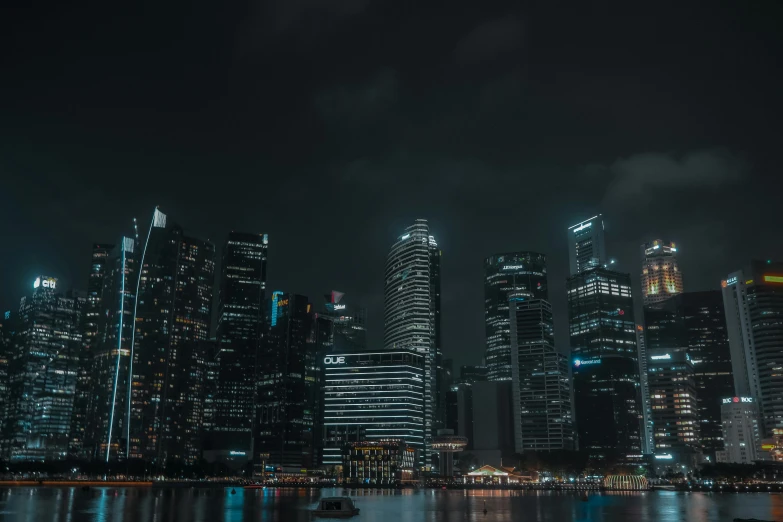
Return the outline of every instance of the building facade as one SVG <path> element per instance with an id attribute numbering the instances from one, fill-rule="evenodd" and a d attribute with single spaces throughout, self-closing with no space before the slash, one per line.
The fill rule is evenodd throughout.
<path id="1" fill-rule="evenodd" d="M 701 461 L 700 424 L 694 369 L 687 351 L 674 349 L 656 348 L 649 348 L 648 377 L 652 415 L 654 448 L 655 455 L 671 455 L 673 463 L 691 468 Z"/>
<path id="2" fill-rule="evenodd" d="M 724 449 L 718 452 L 717 461 L 729 463 L 750 464 L 760 459 L 761 443 L 761 427 L 759 417 L 759 411 L 756 403 L 752 397 L 736 397 L 722 398 L 721 403 L 722 426 L 723 430 Z"/>
<path id="3" fill-rule="evenodd" d="M 652 305 L 663 301 L 683 292 L 683 283 L 677 260 L 677 248 L 675 243 L 656 239 L 641 246 L 642 258 L 642 266 L 641 277 L 643 305 Z"/>
<path id="4" fill-rule="evenodd" d="M 485 357 L 489 380 L 511 380 L 511 340 L 509 320 L 509 298 L 511 294 L 524 295 L 530 299 L 548 299 L 546 272 L 546 255 L 532 252 L 514 252 L 490 256 L 485 259 L 484 293 L 485 297 L 485 326 L 486 340 Z"/>
<path id="5" fill-rule="evenodd" d="M 256 382 L 258 358 L 265 340 L 267 299 L 266 295 L 268 234 L 231 232 L 223 247 L 217 328 L 216 336 L 218 349 L 215 355 L 217 366 L 213 404 L 214 420 L 206 437 L 211 450 L 226 449 L 230 451 L 244 451 L 249 455 L 252 450 L 252 442 L 256 409 Z"/>
<path id="6" fill-rule="evenodd" d="M 722 282 L 722 290 L 735 387 L 735 395 L 753 398 L 758 405 L 762 419 L 763 437 L 768 438 L 783 434 L 783 374 L 780 370 L 783 365 L 783 279 L 783 263 L 753 261 L 746 269 L 735 272 Z"/>
<path id="7" fill-rule="evenodd" d="M 93 358 L 98 347 L 100 327 L 102 321 L 101 314 L 103 310 L 103 293 L 108 262 L 115 245 L 93 243 L 87 290 L 81 328 L 83 344 L 79 359 L 79 366 L 76 387 L 71 427 L 70 455 L 74 457 L 89 457 L 89 452 L 85 452 L 84 444 L 90 411 L 90 401 L 92 386 L 92 370 Z"/>
<path id="8" fill-rule="evenodd" d="M 571 393 L 567 357 L 554 348 L 554 329 L 552 308 L 548 301 L 541 299 L 529 299 L 512 294 L 509 303 L 511 345 L 512 383 L 515 444 L 516 452 L 533 451 L 572 450 L 574 446 Z"/>
<path id="9" fill-rule="evenodd" d="M 440 287 L 440 263 L 441 255 L 434 237 L 430 235 L 427 220 L 420 219 L 408 227 L 392 246 L 387 259 L 385 273 L 384 344 L 385 350 L 414 350 L 425 356 L 425 402 L 424 407 L 425 445 L 422 451 L 424 462 L 429 463 L 431 459 L 429 443 L 441 418 L 436 408 L 439 403 L 437 378 L 440 361 Z"/>
<path id="10" fill-rule="evenodd" d="M 641 450 L 643 414 L 642 410 L 635 320 L 630 275 L 601 268 L 596 268 L 571 276 L 567 281 L 570 341 L 571 346 L 574 401 L 579 448 L 599 454 L 610 452 L 639 454 Z"/>
<path id="11" fill-rule="evenodd" d="M 425 389 L 426 355 L 414 350 L 386 350 L 336 353 L 325 356 L 321 362 L 324 374 L 323 391 L 324 396 L 323 431 L 324 450 L 322 463 L 326 466 L 337 466 L 342 464 L 343 449 L 346 445 L 367 441 L 377 442 L 391 439 L 404 441 L 409 446 L 419 451 L 420 460 L 417 467 L 424 464 L 422 453 L 425 446 Z"/>
<path id="12" fill-rule="evenodd" d="M 373 440 L 349 443 L 343 447 L 343 481 L 347 484 L 394 485 L 413 482 L 417 474 L 419 458 L 417 449 L 400 440 L 390 439 L 386 440 Z"/>
<path id="13" fill-rule="evenodd" d="M 316 382 L 317 354 L 310 340 L 314 312 L 308 297 L 276 291 L 273 295 L 271 307 L 272 313 L 268 338 L 263 347 L 258 364 L 258 408 L 254 449 L 254 461 L 266 460 L 272 465 L 287 470 L 313 469 L 318 465 L 319 456 L 314 453 L 314 436 L 317 396 Z M 269 454 L 264 460 L 259 454 Z"/>
<path id="14" fill-rule="evenodd" d="M 598 267 L 602 267 L 607 262 L 604 239 L 604 226 L 601 214 L 576 224 L 568 228 L 568 241 L 570 274 L 574 275 Z"/>
<path id="15" fill-rule="evenodd" d="M 71 422 L 82 347 L 82 315 L 85 304 L 84 299 L 60 294 L 57 278 L 41 275 L 33 282 L 31 295 L 22 297 L 19 308 L 17 329 L 8 363 L 8 401 L 5 420 L 7 458 L 11 461 L 49 461 L 67 459 L 70 447 Z"/>

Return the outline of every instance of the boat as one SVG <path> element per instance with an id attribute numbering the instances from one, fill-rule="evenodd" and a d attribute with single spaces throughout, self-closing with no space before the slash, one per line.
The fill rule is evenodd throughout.
<path id="1" fill-rule="evenodd" d="M 325 497 L 320 500 L 318 508 L 313 510 L 313 514 L 317 516 L 329 518 L 348 518 L 359 514 L 359 509 L 355 507 L 354 503 L 350 497 L 345 496 L 343 497 Z"/>

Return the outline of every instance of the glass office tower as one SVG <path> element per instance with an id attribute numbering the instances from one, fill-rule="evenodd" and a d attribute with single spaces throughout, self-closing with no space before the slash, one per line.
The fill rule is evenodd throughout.
<path id="1" fill-rule="evenodd" d="M 484 283 L 485 305 L 486 361 L 489 381 L 511 380 L 511 342 L 509 322 L 509 298 L 512 293 L 520 295 L 520 291 L 530 299 L 548 299 L 546 272 L 546 255 L 532 252 L 514 252 L 490 256 L 485 259 L 485 276 Z"/>

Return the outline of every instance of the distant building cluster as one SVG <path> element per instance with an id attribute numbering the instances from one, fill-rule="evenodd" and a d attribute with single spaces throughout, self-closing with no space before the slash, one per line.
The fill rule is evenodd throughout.
<path id="1" fill-rule="evenodd" d="M 502 466 L 524 453 L 579 449 L 622 466 L 682 470 L 708 462 L 783 460 L 783 263 L 755 261 L 727 276 L 715 290 L 685 293 L 675 243 L 655 239 L 641 246 L 641 297 L 644 317 L 636 317 L 633 299 L 639 295 L 628 273 L 616 271 L 606 254 L 603 218 L 599 215 L 567 228 L 570 268 L 566 283 L 570 346 L 557 345 L 545 254 L 527 251 L 492 254 L 484 262 L 485 349 L 481 366 L 462 366 L 458 376 L 443 352 L 441 321 L 441 250 L 426 220 L 417 220 L 392 242 L 384 273 L 384 345 L 367 346 L 366 310 L 333 290 L 317 303 L 300 294 L 267 289 L 268 234 L 232 232 L 219 253 L 209 241 L 193 238 L 156 207 L 147 229 L 132 228 L 114 244 L 94 244 L 85 292 L 62 291 L 55 276 L 39 275 L 15 310 L 3 313 L 0 323 L 0 458 L 13 463 L 75 460 L 108 463 L 143 462 L 152 473 L 209 461 L 261 476 L 316 470 L 338 470 L 347 482 L 385 484 L 413 481 L 420 472 L 452 476 L 454 456 L 471 455 L 478 479 L 491 472 L 522 481 Z"/>

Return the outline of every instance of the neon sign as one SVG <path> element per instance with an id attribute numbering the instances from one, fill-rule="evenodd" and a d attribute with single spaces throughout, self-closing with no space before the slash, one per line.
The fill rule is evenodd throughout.
<path id="1" fill-rule="evenodd" d="M 731 277 L 727 279 L 726 284 L 728 286 L 736 284 L 738 282 L 738 278 L 736 277 Z"/>
<path id="2" fill-rule="evenodd" d="M 41 287 L 46 288 L 55 289 L 57 281 L 55 278 L 47 277 L 38 277 L 34 282 L 33 288 L 37 288 Z"/>
<path id="3" fill-rule="evenodd" d="M 650 359 L 655 360 L 669 360 L 671 359 L 671 355 L 669 354 L 665 354 L 663 355 L 659 355 L 651 356 Z"/>
<path id="4" fill-rule="evenodd" d="M 344 304 L 334 304 L 333 309 L 336 310 L 342 310 L 346 308 L 346 305 Z"/>
<path id="5" fill-rule="evenodd" d="M 740 403 L 752 403 L 754 398 L 750 397 L 733 397 L 731 398 L 723 398 L 722 401 L 723 404 Z"/>
<path id="6" fill-rule="evenodd" d="M 513 270 L 524 269 L 524 265 L 504 265 L 502 269 L 505 270 Z"/>
<path id="7" fill-rule="evenodd" d="M 324 364 L 344 364 L 345 362 L 345 357 L 343 356 L 329 356 L 324 358 Z"/>
<path id="8" fill-rule="evenodd" d="M 601 359 L 595 359 L 587 360 L 575 359 L 573 363 L 574 367 L 578 368 L 584 365 L 588 365 L 599 364 L 601 363 Z"/>

